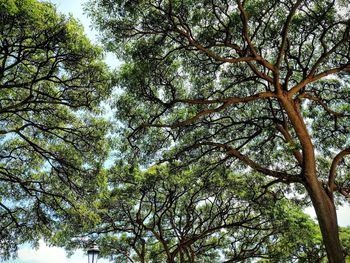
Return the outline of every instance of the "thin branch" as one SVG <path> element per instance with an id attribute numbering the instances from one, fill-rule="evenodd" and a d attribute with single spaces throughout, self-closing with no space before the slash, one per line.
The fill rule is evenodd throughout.
<path id="1" fill-rule="evenodd" d="M 280 46 L 278 55 L 277 60 L 275 64 L 276 67 L 279 68 L 284 52 L 286 45 L 288 33 L 288 30 L 291 20 L 297 9 L 299 7 L 303 0 L 298 0 L 292 8 L 284 24 L 282 31 L 282 41 Z"/>
<path id="2" fill-rule="evenodd" d="M 345 64 L 345 65 L 335 68 L 326 70 L 316 75 L 310 76 L 310 75 L 302 81 L 293 87 L 288 93 L 289 96 L 291 97 L 298 92 L 308 84 L 316 81 L 329 75 L 330 75 L 343 71 L 350 71 L 350 64 Z"/>
<path id="3" fill-rule="evenodd" d="M 332 192 L 337 189 L 335 181 L 336 177 L 336 171 L 337 167 L 341 161 L 342 161 L 345 156 L 350 155 L 350 147 L 347 148 L 339 152 L 335 157 L 332 162 L 329 174 L 328 181 L 329 190 Z"/>

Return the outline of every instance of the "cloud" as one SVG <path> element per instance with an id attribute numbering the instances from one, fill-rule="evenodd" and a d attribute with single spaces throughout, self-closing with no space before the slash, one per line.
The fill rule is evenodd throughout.
<path id="1" fill-rule="evenodd" d="M 339 226 L 345 227 L 350 225 L 350 206 L 347 202 L 345 205 L 338 207 L 337 212 L 337 217 Z M 308 214 L 314 219 L 316 219 L 316 215 L 315 211 L 313 207 L 309 207 L 304 210 L 304 212 Z"/>
<path id="2" fill-rule="evenodd" d="M 36 250 L 26 246 L 18 251 L 18 258 L 23 262 L 27 262 L 46 263 L 50 262 L 51 263 L 61 263 L 65 262 L 70 263 L 79 263 L 83 262 L 83 258 L 86 257 L 81 250 L 79 251 L 70 258 L 66 258 L 66 253 L 63 249 L 56 247 L 50 247 L 46 245 L 43 241 L 40 241 L 40 246 L 38 250 Z"/>
<path id="3" fill-rule="evenodd" d="M 338 222 L 339 226 L 349 226 L 350 224 L 350 207 L 349 203 L 346 203 L 345 205 L 341 207 L 337 210 L 337 214 Z"/>
<path id="4" fill-rule="evenodd" d="M 68 258 L 64 249 L 56 247 L 50 247 L 46 245 L 43 241 L 40 241 L 40 245 L 38 250 L 33 249 L 28 246 L 23 246 L 18 252 L 18 259 L 14 262 L 19 263 L 80 263 L 87 262 L 87 255 L 81 250 L 79 250 L 70 257 Z M 99 259 L 97 263 L 108 263 L 111 261 Z"/>

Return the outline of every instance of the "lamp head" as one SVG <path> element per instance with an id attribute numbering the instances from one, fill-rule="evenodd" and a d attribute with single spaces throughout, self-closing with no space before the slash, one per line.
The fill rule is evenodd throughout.
<path id="1" fill-rule="evenodd" d="M 95 243 L 87 250 L 88 258 L 88 263 L 97 263 L 97 258 L 100 251 L 97 245 Z"/>

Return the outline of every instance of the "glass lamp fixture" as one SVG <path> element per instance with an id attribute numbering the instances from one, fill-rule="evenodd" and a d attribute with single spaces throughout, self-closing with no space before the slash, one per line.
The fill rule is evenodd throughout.
<path id="1" fill-rule="evenodd" d="M 100 251 L 97 245 L 95 243 L 87 250 L 88 258 L 88 263 L 97 263 L 97 261 L 98 255 Z"/>

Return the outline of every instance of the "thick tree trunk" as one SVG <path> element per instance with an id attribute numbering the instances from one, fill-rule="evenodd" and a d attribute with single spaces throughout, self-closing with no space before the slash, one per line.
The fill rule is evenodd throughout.
<path id="1" fill-rule="evenodd" d="M 304 178 L 306 179 L 305 185 L 313 204 L 318 220 L 327 254 L 328 259 L 330 263 L 345 263 L 344 254 L 340 243 L 336 211 L 332 195 L 330 192 L 329 196 L 326 191 L 322 186 L 317 177 L 315 151 L 311 138 L 300 111 L 300 103 L 296 100 L 292 99 L 280 92 L 279 97 L 280 101 L 284 108 L 295 130 L 302 147 L 303 160 L 302 165 Z"/>
<path id="2" fill-rule="evenodd" d="M 345 263 L 344 253 L 340 241 L 338 228 L 336 211 L 334 203 L 332 199 L 327 193 L 317 180 L 311 182 L 307 182 L 307 189 L 312 201 L 318 220 L 327 254 L 328 259 L 330 263 Z"/>

